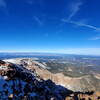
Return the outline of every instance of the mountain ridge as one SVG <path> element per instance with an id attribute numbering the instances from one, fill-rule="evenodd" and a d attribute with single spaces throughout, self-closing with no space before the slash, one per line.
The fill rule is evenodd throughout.
<path id="1" fill-rule="evenodd" d="M 32 59 L 25 59 L 20 58 L 22 59 L 13 59 L 1 61 L 0 59 L 0 80 L 6 84 L 0 84 L 3 87 L 0 92 L 3 96 L 0 97 L 4 98 L 11 97 L 15 99 L 19 97 L 19 99 L 25 100 L 23 99 L 27 98 L 31 98 L 29 100 L 61 100 L 72 100 L 70 99 L 66 99 L 69 98 L 78 98 L 77 95 L 85 94 L 85 91 L 84 93 L 80 92 L 73 92 L 73 91 L 68 89 L 64 87 L 59 84 L 59 85 L 55 82 L 49 79 L 44 79 L 42 75 L 46 75 L 45 73 L 46 67 L 44 69 L 43 65 L 41 68 L 40 64 L 38 65 L 39 62 L 33 61 Z M 93 95 L 94 92 L 91 91 L 92 95 Z M 5 93 L 7 95 L 5 95 L 1 93 Z M 40 73 L 40 70 L 42 74 L 38 74 Z M 21 88 L 21 92 L 20 90 L 19 88 Z M 76 96 L 74 95 L 77 94 Z M 33 63 L 34 62 L 34 65 Z M 43 73 L 44 71 L 44 74 Z M 52 77 L 51 78 L 52 80 Z M 74 96 L 71 96 L 72 95 Z"/>

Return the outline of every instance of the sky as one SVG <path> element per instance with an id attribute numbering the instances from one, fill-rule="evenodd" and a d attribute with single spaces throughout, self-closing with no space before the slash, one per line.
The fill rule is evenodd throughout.
<path id="1" fill-rule="evenodd" d="M 57 53 L 78 54 L 83 54 L 100 55 L 100 0 L 0 0 L 0 52 L 46 52 Z"/>

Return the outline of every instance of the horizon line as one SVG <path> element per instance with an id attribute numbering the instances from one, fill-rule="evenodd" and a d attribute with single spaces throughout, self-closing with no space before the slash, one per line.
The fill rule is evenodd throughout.
<path id="1" fill-rule="evenodd" d="M 23 53 L 27 53 L 25 54 L 29 53 L 42 54 L 57 54 L 55 55 L 59 54 L 57 55 L 61 54 L 64 55 L 62 54 L 69 55 L 77 55 L 90 56 L 100 56 L 100 54 L 88 54 L 76 53 L 68 53 L 56 52 L 58 53 L 54 52 L 36 52 L 32 51 L 34 52 L 28 51 L 0 51 L 0 53 L 21 53 L 19 54 Z"/>

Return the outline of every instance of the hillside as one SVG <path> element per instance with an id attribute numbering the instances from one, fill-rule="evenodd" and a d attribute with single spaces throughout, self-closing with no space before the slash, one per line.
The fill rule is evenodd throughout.
<path id="1" fill-rule="evenodd" d="M 55 74 L 55 75 L 48 71 L 44 65 L 36 61 L 34 61 L 31 59 L 12 59 L 8 60 L 3 60 L 5 61 L 0 60 L 0 100 L 6 100 L 10 99 L 17 100 L 71 100 L 71 98 L 74 98 L 74 100 L 78 100 L 79 97 L 80 98 L 96 98 L 91 100 L 95 100 L 100 97 L 99 92 L 97 93 L 93 91 L 91 91 L 81 92 L 80 89 L 78 93 L 78 90 L 77 92 L 67 89 L 66 86 L 64 88 L 64 84 L 66 84 L 62 82 L 63 78 L 63 74 Z M 77 82 L 77 80 L 76 81 L 72 81 L 73 83 Z M 75 84 L 77 88 L 78 89 L 80 88 L 78 88 L 77 84 Z M 66 83 L 68 84 L 69 83 L 69 86 L 71 83 L 69 82 Z M 65 79 L 68 81 L 69 81 L 68 78 Z M 77 99 L 75 99 L 76 97 Z M 59 76 L 61 77 L 58 77 Z"/>

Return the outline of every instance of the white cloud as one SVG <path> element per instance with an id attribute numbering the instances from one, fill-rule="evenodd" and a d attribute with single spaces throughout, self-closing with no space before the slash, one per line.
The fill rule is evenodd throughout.
<path id="1" fill-rule="evenodd" d="M 75 54 L 88 55 L 99 55 L 100 57 L 100 48 L 67 48 L 63 49 L 59 50 L 59 49 L 52 52 L 58 53 L 62 53 L 71 54 Z"/>
<path id="2" fill-rule="evenodd" d="M 44 5 L 44 0 L 26 0 L 26 4 L 27 3 L 30 5 L 37 4 L 42 7 L 44 7 L 45 3 Z"/>
<path id="3" fill-rule="evenodd" d="M 45 35 L 45 37 L 49 37 L 49 33 L 43 34 Z"/>
<path id="4" fill-rule="evenodd" d="M 57 54 L 58 53 L 71 54 L 86 55 L 93 55 L 100 56 L 100 48 L 66 48 L 60 49 L 56 48 L 50 49 L 43 48 L 45 49 L 34 49 L 24 50 L 26 49 L 22 50 L 0 50 L 0 52 L 35 52 L 48 53 L 56 53 Z"/>
<path id="5" fill-rule="evenodd" d="M 73 24 L 78 26 L 85 27 L 98 31 L 100 31 L 100 28 L 92 25 L 81 22 L 75 21 L 69 20 L 71 21 L 65 20 L 67 19 L 62 19 L 62 21 L 68 23 Z"/>
<path id="6" fill-rule="evenodd" d="M 100 31 L 100 28 L 93 25 L 87 24 L 86 22 L 82 21 L 74 21 L 73 22 L 72 17 L 74 17 L 76 13 L 80 10 L 80 8 L 83 4 L 83 2 L 81 0 L 76 2 L 71 3 L 70 8 L 71 9 L 69 9 L 71 13 L 70 14 L 68 18 L 66 19 L 61 19 L 62 22 L 67 23 L 73 24 L 79 26 L 88 28 L 98 31 Z"/>
<path id="7" fill-rule="evenodd" d="M 26 2 L 30 5 L 34 4 L 33 3 L 33 0 L 26 0 Z"/>
<path id="8" fill-rule="evenodd" d="M 43 21 L 40 20 L 37 16 L 33 16 L 34 20 L 41 26 L 43 26 Z"/>
<path id="9" fill-rule="evenodd" d="M 71 13 L 70 14 L 67 20 L 70 21 L 71 20 L 74 15 L 75 17 L 75 14 L 79 11 L 81 6 L 82 6 L 83 3 L 80 1 L 76 1 L 78 2 L 73 2 L 69 5 L 69 9 Z"/>
<path id="10" fill-rule="evenodd" d="M 6 2 L 4 0 L 0 0 L 0 7 L 6 7 Z"/>
<path id="11" fill-rule="evenodd" d="M 100 36 L 95 36 L 97 37 L 90 38 L 89 40 L 100 40 Z"/>

